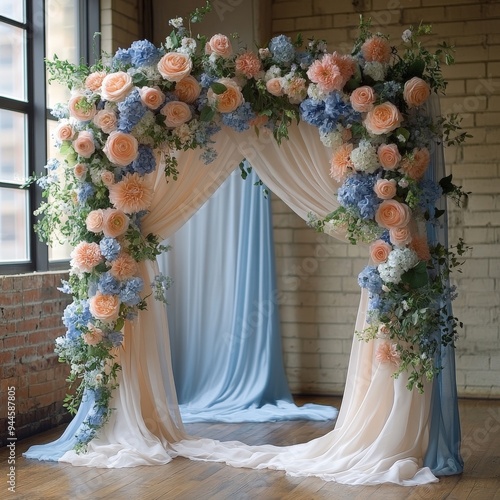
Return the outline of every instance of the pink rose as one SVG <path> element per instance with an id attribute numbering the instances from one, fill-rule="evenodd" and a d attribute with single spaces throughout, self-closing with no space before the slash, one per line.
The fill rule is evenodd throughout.
<path id="1" fill-rule="evenodd" d="M 227 36 L 220 34 L 216 34 L 208 41 L 205 47 L 206 54 L 214 54 L 221 57 L 226 58 L 230 57 L 232 53 L 232 48 L 231 43 Z"/>
<path id="2" fill-rule="evenodd" d="M 86 219 L 86 224 L 87 230 L 94 233 L 100 233 L 103 229 L 104 217 L 104 213 L 102 209 L 92 210 L 87 216 Z"/>
<path id="3" fill-rule="evenodd" d="M 72 260 L 71 259 L 70 265 L 82 272 L 91 272 L 96 266 L 102 262 L 103 258 L 98 244 L 94 242 L 90 243 L 83 241 L 78 244 L 73 250 L 70 255 Z"/>
<path id="4" fill-rule="evenodd" d="M 158 109 L 163 103 L 165 99 L 164 93 L 157 87 L 143 87 L 139 89 L 139 93 L 142 101 L 149 109 L 154 110 Z"/>
<path id="5" fill-rule="evenodd" d="M 372 110 L 368 112 L 363 122 L 366 129 L 372 134 L 379 135 L 388 133 L 396 129 L 400 124 L 403 118 L 396 106 L 389 102 L 385 102 L 385 103 L 375 106 Z"/>
<path id="6" fill-rule="evenodd" d="M 102 110 L 98 111 L 93 120 L 94 124 L 99 128 L 105 133 L 108 134 L 117 129 L 117 118 L 116 114 L 112 111 L 107 109 Z"/>
<path id="7" fill-rule="evenodd" d="M 426 102 L 430 95 L 430 87 L 428 83 L 421 79 L 417 77 L 413 77 L 405 83 L 404 88 L 403 94 L 403 98 L 410 108 L 419 106 Z"/>
<path id="8" fill-rule="evenodd" d="M 388 170 L 392 170 L 396 168 L 399 164 L 401 160 L 401 155 L 396 144 L 381 144 L 378 149 L 377 153 L 380 163 L 384 169 Z"/>
<path id="9" fill-rule="evenodd" d="M 389 180 L 385 179 L 378 179 L 374 187 L 374 191 L 378 197 L 378 198 L 383 199 L 392 199 L 396 194 L 397 188 L 396 181 L 393 179 Z"/>
<path id="10" fill-rule="evenodd" d="M 81 95 L 73 95 L 68 102 L 68 109 L 71 116 L 78 120 L 83 121 L 90 121 L 94 116 L 96 112 L 95 104 L 90 104 L 87 100 L 85 96 Z"/>
<path id="11" fill-rule="evenodd" d="M 192 67 L 192 61 L 189 55 L 182 53 L 174 52 L 170 52 L 165 54 L 158 63 L 158 69 L 161 75 L 168 81 L 178 82 L 190 74 Z"/>
<path id="12" fill-rule="evenodd" d="M 101 173 L 101 180 L 105 186 L 110 187 L 115 181 L 115 177 L 113 172 L 109 171 L 105 171 Z"/>
<path id="13" fill-rule="evenodd" d="M 179 101 L 170 101 L 161 109 L 160 113 L 165 116 L 165 125 L 170 128 L 174 128 L 179 126 L 187 122 L 192 118 L 192 114 L 191 110 L 187 104 L 183 102 Z"/>
<path id="14" fill-rule="evenodd" d="M 257 55 L 252 52 L 245 52 L 237 57 L 235 61 L 235 69 L 236 73 L 243 74 L 247 79 L 255 78 L 261 69 L 261 62 Z"/>
<path id="15" fill-rule="evenodd" d="M 127 215 L 120 210 L 110 208 L 103 211 L 103 222 L 102 231 L 106 237 L 115 238 L 122 235 L 127 231 L 129 224 L 129 219 Z"/>
<path id="16" fill-rule="evenodd" d="M 75 132 L 72 126 L 68 123 L 61 123 L 56 129 L 54 133 L 55 138 L 61 141 L 68 141 L 72 140 L 73 136 L 74 136 Z"/>
<path id="17" fill-rule="evenodd" d="M 283 84 L 282 86 L 283 80 L 283 79 L 278 77 L 276 78 L 272 78 L 266 82 L 266 88 L 269 93 L 275 96 L 282 96 L 284 93 Z"/>
<path id="18" fill-rule="evenodd" d="M 104 100 L 115 102 L 119 102 L 124 100 L 133 88 L 133 84 L 132 77 L 128 74 L 122 71 L 117 72 L 106 75 L 102 82 L 101 89 L 101 95 Z"/>
<path id="19" fill-rule="evenodd" d="M 218 80 L 218 82 L 226 86 L 226 91 L 218 95 L 210 88 L 207 94 L 208 101 L 211 105 L 215 105 L 217 110 L 222 113 L 228 113 L 234 111 L 242 104 L 244 100 L 239 87 L 233 80 L 225 78 Z"/>
<path id="20" fill-rule="evenodd" d="M 113 163 L 120 166 L 126 166 L 136 159 L 138 154 L 138 143 L 136 138 L 132 135 L 121 132 L 114 131 L 110 133 L 107 139 L 103 150 L 109 160 Z"/>
<path id="21" fill-rule="evenodd" d="M 370 253 L 370 257 L 376 266 L 377 265 L 386 262 L 390 253 L 392 249 L 391 245 L 384 241 L 379 239 L 372 243 L 369 249 Z"/>
<path id="22" fill-rule="evenodd" d="M 85 80 L 85 87 L 93 92 L 97 91 L 101 88 L 102 82 L 106 75 L 106 73 L 102 71 L 98 72 L 94 72 L 88 75 L 86 79 Z"/>
<path id="23" fill-rule="evenodd" d="M 390 228 L 389 233 L 390 240 L 393 245 L 397 247 L 403 247 L 409 244 L 412 240 L 412 236 L 410 230 L 408 226 L 397 228 Z"/>
<path id="24" fill-rule="evenodd" d="M 354 110 L 360 112 L 367 112 L 373 109 L 373 105 L 376 99 L 374 91 L 372 87 L 368 86 L 363 86 L 354 90 L 351 95 L 350 98 L 351 103 Z"/>
<path id="25" fill-rule="evenodd" d="M 384 200 L 379 206 L 376 212 L 375 217 L 376 222 L 382 227 L 389 229 L 394 228 L 400 228 L 408 225 L 411 219 L 411 212 L 408 206 L 391 199 L 392 200 Z"/>
<path id="26" fill-rule="evenodd" d="M 117 295 L 108 295 L 98 292 L 93 297 L 89 299 L 89 308 L 93 317 L 104 322 L 112 322 L 118 319 L 120 307 L 120 301 Z"/>
<path id="27" fill-rule="evenodd" d="M 81 156 L 85 158 L 89 158 L 95 151 L 95 147 L 93 134 L 88 131 L 80 131 L 76 139 L 72 143 L 74 150 Z"/>
<path id="28" fill-rule="evenodd" d="M 199 96 L 201 92 L 201 86 L 195 78 L 191 76 L 188 76 L 176 83 L 174 92 L 179 100 L 186 103 L 190 104 L 194 102 Z"/>
<path id="29" fill-rule="evenodd" d="M 85 343 L 92 346 L 96 345 L 100 342 L 101 342 L 103 337 L 103 333 L 101 329 L 98 328 L 93 325 L 89 324 L 88 327 L 88 331 L 81 335 Z"/>
<path id="30" fill-rule="evenodd" d="M 80 180 L 84 180 L 86 176 L 88 170 L 86 165 L 79 163 L 77 163 L 73 168 L 74 174 L 76 178 Z"/>

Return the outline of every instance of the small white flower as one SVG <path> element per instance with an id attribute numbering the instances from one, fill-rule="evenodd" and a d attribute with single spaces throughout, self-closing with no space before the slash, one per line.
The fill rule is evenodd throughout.
<path id="1" fill-rule="evenodd" d="M 403 188 L 409 187 L 408 186 L 409 183 L 408 183 L 407 179 L 403 178 L 399 180 L 398 185 Z"/>
<path id="2" fill-rule="evenodd" d="M 169 20 L 169 24 L 175 28 L 178 29 L 183 26 L 183 19 L 182 17 L 178 17 Z"/>
<path id="3" fill-rule="evenodd" d="M 271 53 L 269 49 L 267 48 L 262 48 L 260 49 L 259 50 L 259 57 L 263 60 L 269 58 L 271 55 Z"/>
<path id="4" fill-rule="evenodd" d="M 339 131 L 333 131 L 331 132 L 320 132 L 320 139 L 323 144 L 327 147 L 332 148 L 335 150 L 339 148 L 343 143 L 342 136 Z"/>
<path id="5" fill-rule="evenodd" d="M 354 149 L 351 153 L 350 157 L 356 170 L 361 171 L 372 173 L 380 166 L 376 149 L 369 141 L 362 139 L 359 143 L 358 147 Z"/>
<path id="6" fill-rule="evenodd" d="M 178 52 L 189 54 L 193 54 L 196 50 L 197 44 L 196 40 L 192 38 L 184 37 L 181 42 L 181 46 L 178 50 Z"/>
<path id="7" fill-rule="evenodd" d="M 409 310 L 409 306 L 406 300 L 403 300 L 402 305 L 404 311 L 408 311 Z"/>
<path id="8" fill-rule="evenodd" d="M 385 78 L 386 72 L 388 65 L 377 62 L 366 62 L 364 67 L 364 71 L 365 75 L 370 76 L 373 80 L 378 81 L 383 81 Z"/>
<path id="9" fill-rule="evenodd" d="M 409 42 L 412 38 L 412 31 L 408 29 L 406 29 L 402 34 L 402 38 L 405 43 Z"/>
<path id="10" fill-rule="evenodd" d="M 264 78 L 266 82 L 274 78 L 282 77 L 281 76 L 281 70 L 278 66 L 274 65 L 272 65 L 266 72 Z"/>
<path id="11" fill-rule="evenodd" d="M 167 37 L 166 40 L 165 45 L 166 49 L 170 50 L 171 49 L 174 47 L 174 44 L 170 37 Z"/>

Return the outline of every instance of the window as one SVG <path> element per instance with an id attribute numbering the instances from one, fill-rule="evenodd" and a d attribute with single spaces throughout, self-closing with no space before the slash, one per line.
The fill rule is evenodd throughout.
<path id="1" fill-rule="evenodd" d="M 92 35 L 99 30 L 100 0 L 0 0 L 0 112 L 0 274 L 37 271 L 67 267 L 69 248 L 57 246 L 50 248 L 39 242 L 32 228 L 35 221 L 32 213 L 41 200 L 41 189 L 33 184 L 28 190 L 21 187 L 32 173 L 43 174 L 47 158 L 53 155 L 50 145 L 50 134 L 55 120 L 50 114 L 50 107 L 68 98 L 68 91 L 58 84 L 47 85 L 44 60 L 53 58 L 55 53 L 59 58 L 77 62 L 81 60 L 91 63 L 98 54 L 99 49 Z"/>

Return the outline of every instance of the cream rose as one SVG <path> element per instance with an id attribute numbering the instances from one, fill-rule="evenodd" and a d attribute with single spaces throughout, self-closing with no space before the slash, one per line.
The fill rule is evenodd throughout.
<path id="1" fill-rule="evenodd" d="M 284 93 L 284 91 L 282 83 L 283 82 L 282 78 L 278 77 L 274 78 L 272 78 L 266 82 L 266 88 L 268 92 L 272 95 L 277 96 L 282 96 Z"/>
<path id="2" fill-rule="evenodd" d="M 138 143 L 136 137 L 122 132 L 112 131 L 108 137 L 103 150 L 109 160 L 113 163 L 120 166 L 126 166 L 136 159 L 138 152 Z"/>
<path id="3" fill-rule="evenodd" d="M 112 322 L 118 319 L 120 307 L 120 301 L 117 295 L 108 295 L 97 292 L 98 293 L 89 299 L 89 310 L 93 317 L 104 322 Z"/>
<path id="4" fill-rule="evenodd" d="M 366 129 L 372 134 L 379 135 L 388 133 L 396 129 L 400 124 L 403 118 L 396 106 L 389 102 L 385 102 L 385 103 L 375 106 L 372 110 L 368 112 L 363 122 Z"/>
<path id="5" fill-rule="evenodd" d="M 117 128 L 117 118 L 116 114 L 112 111 L 107 109 L 102 110 L 98 111 L 93 120 L 94 124 L 104 132 L 104 133 L 109 134 Z"/>
<path id="6" fill-rule="evenodd" d="M 72 126 L 68 123 L 61 123 L 56 129 L 54 133 L 55 138 L 61 141 L 68 141 L 72 140 L 73 136 L 74 136 L 75 132 Z"/>
<path id="7" fill-rule="evenodd" d="M 374 187 L 374 191 L 379 199 L 392 199 L 396 194 L 397 188 L 396 181 L 393 179 L 389 180 L 385 179 L 378 179 Z"/>
<path id="8" fill-rule="evenodd" d="M 374 91 L 372 87 L 368 86 L 363 86 L 354 90 L 350 96 L 350 101 L 352 106 L 355 111 L 362 112 L 367 112 L 373 109 L 373 105 L 376 99 Z"/>
<path id="9" fill-rule="evenodd" d="M 411 212 L 408 206 L 391 199 L 392 200 L 384 200 L 379 206 L 376 212 L 375 217 L 376 222 L 381 226 L 388 229 L 396 228 L 400 228 L 408 225 L 411 219 Z"/>
<path id="10" fill-rule="evenodd" d="M 392 170 L 396 168 L 399 164 L 401 160 L 401 155 L 396 144 L 383 144 L 378 147 L 377 153 L 380 163 L 384 169 L 388 170 Z"/>
<path id="11" fill-rule="evenodd" d="M 71 116 L 76 119 L 82 121 L 90 121 L 94 116 L 96 112 L 95 104 L 91 104 L 86 100 L 85 96 L 79 95 L 73 95 L 68 102 L 68 109 Z"/>
<path id="12" fill-rule="evenodd" d="M 110 208 L 103 211 L 103 220 L 102 231 L 106 237 L 115 238 L 123 234 L 127 231 L 129 224 L 129 219 L 127 215 L 120 210 Z"/>
<path id="13" fill-rule="evenodd" d="M 115 102 L 123 101 L 133 88 L 133 84 L 132 77 L 128 74 L 122 71 L 108 74 L 103 80 L 101 87 L 101 95 L 104 100 Z"/>
<path id="14" fill-rule="evenodd" d="M 101 173 L 100 177 L 103 184 L 108 187 L 115 183 L 115 177 L 113 172 L 109 171 L 105 171 Z"/>
<path id="15" fill-rule="evenodd" d="M 201 87 L 197 80 L 192 76 L 187 76 L 180 81 L 176 83 L 174 92 L 179 100 L 189 104 L 193 103 L 199 96 L 201 92 Z"/>
<path id="16" fill-rule="evenodd" d="M 160 73 L 166 80 L 176 82 L 181 80 L 190 74 L 192 67 L 192 61 L 189 55 L 183 53 L 173 52 L 169 52 L 160 59 L 157 66 Z"/>
<path id="17" fill-rule="evenodd" d="M 207 54 L 214 54 L 221 57 L 226 58 L 230 57 L 232 53 L 232 48 L 231 43 L 227 36 L 221 34 L 217 34 L 212 36 L 205 46 L 205 50 Z"/>
<path id="18" fill-rule="evenodd" d="M 139 93 L 141 100 L 149 109 L 154 110 L 158 109 L 163 103 L 165 99 L 164 93 L 157 87 L 143 87 L 139 89 Z"/>
<path id="19" fill-rule="evenodd" d="M 375 265 L 378 265 L 387 261 L 389 255 L 392 249 L 391 245 L 384 241 L 379 239 L 372 243 L 369 248 L 370 256 Z"/>
<path id="20" fill-rule="evenodd" d="M 80 131 L 76 139 L 72 143 L 73 147 L 77 154 L 85 158 L 89 158 L 95 151 L 95 147 L 93 134 L 88 131 Z"/>
<path id="21" fill-rule="evenodd" d="M 86 224 L 87 230 L 94 233 L 98 233 L 103 230 L 104 218 L 104 213 L 102 209 L 92 210 L 87 216 L 86 219 Z"/>
<path id="22" fill-rule="evenodd" d="M 191 119 L 192 115 L 191 109 L 189 107 L 186 103 L 179 101 L 170 101 L 161 109 L 160 113 L 165 116 L 165 125 L 171 128 L 175 128 L 187 122 Z"/>
<path id="23" fill-rule="evenodd" d="M 221 94 L 217 95 L 211 88 L 208 90 L 207 97 L 210 104 L 215 106 L 218 111 L 222 113 L 228 113 L 237 109 L 244 101 L 239 87 L 233 80 L 224 78 L 217 81 L 226 86 L 226 90 Z"/>
<path id="24" fill-rule="evenodd" d="M 98 72 L 94 72 L 88 75 L 86 79 L 84 84 L 86 88 L 94 92 L 98 91 L 101 87 L 104 77 L 105 79 L 106 73 L 102 71 Z"/>
<path id="25" fill-rule="evenodd" d="M 416 77 L 413 77 L 405 83 L 404 88 L 403 94 L 403 98 L 410 108 L 419 106 L 426 102 L 430 95 L 430 88 L 429 84 L 420 78 Z"/>

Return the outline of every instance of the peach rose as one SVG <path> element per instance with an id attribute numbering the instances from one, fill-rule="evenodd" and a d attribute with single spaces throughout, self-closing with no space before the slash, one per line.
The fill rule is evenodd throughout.
<path id="1" fill-rule="evenodd" d="M 163 103 L 165 99 L 165 94 L 158 88 L 160 87 L 143 87 L 139 89 L 139 93 L 141 100 L 145 106 L 152 110 L 158 109 Z"/>
<path id="2" fill-rule="evenodd" d="M 126 166 L 136 159 L 138 154 L 138 143 L 136 138 L 132 135 L 116 131 L 110 132 L 103 150 L 109 160 L 113 163 L 120 166 Z"/>
<path id="3" fill-rule="evenodd" d="M 430 88 L 429 84 L 420 78 L 417 77 L 413 77 L 405 83 L 404 88 L 403 94 L 403 98 L 410 108 L 419 106 L 426 102 L 430 95 Z"/>
<path id="4" fill-rule="evenodd" d="M 377 153 L 380 163 L 384 169 L 388 170 L 392 170 L 396 168 L 399 164 L 401 160 L 401 155 L 396 144 L 381 144 L 378 149 Z"/>
<path id="5" fill-rule="evenodd" d="M 169 52 L 162 57 L 158 63 L 157 67 L 161 75 L 168 81 L 177 82 L 189 75 L 192 69 L 192 61 L 189 55 L 187 54 L 175 52 Z"/>
<path id="6" fill-rule="evenodd" d="M 423 148 L 421 149 L 415 148 L 410 156 L 405 157 L 402 162 L 401 165 L 402 170 L 411 178 L 415 180 L 420 180 L 424 175 L 430 163 L 430 154 L 427 148 Z"/>
<path id="7" fill-rule="evenodd" d="M 75 132 L 72 126 L 68 123 L 61 123 L 56 129 L 54 133 L 55 138 L 61 141 L 71 141 L 75 133 Z"/>
<path id="8" fill-rule="evenodd" d="M 148 184 L 148 180 L 145 176 L 141 176 L 137 173 L 125 175 L 121 181 L 116 183 L 109 187 L 109 198 L 114 207 L 126 213 L 136 213 L 147 209 L 151 205 L 153 194 L 152 190 Z"/>
<path id="9" fill-rule="evenodd" d="M 385 179 L 378 179 L 374 187 L 374 191 L 378 197 L 378 198 L 386 200 L 387 199 L 392 199 L 396 195 L 397 187 L 396 181 L 393 179 L 389 180 Z"/>
<path id="10" fill-rule="evenodd" d="M 101 89 L 101 95 L 104 100 L 115 102 L 119 102 L 124 100 L 133 88 L 133 84 L 132 77 L 128 74 L 122 71 L 117 72 L 106 75 L 102 82 Z"/>
<path id="11" fill-rule="evenodd" d="M 161 109 L 160 113 L 165 116 L 164 122 L 167 127 L 172 128 L 178 127 L 187 122 L 192 118 L 192 113 L 190 107 L 186 103 L 179 101 L 170 101 Z"/>
<path id="12" fill-rule="evenodd" d="M 102 262 L 103 258 L 98 244 L 94 242 L 90 243 L 83 241 L 78 244 L 73 250 L 70 255 L 71 259 L 70 265 L 75 268 L 83 272 L 91 272 L 96 266 Z"/>
<path id="13" fill-rule="evenodd" d="M 400 124 L 403 118 L 396 106 L 389 102 L 385 102 L 385 103 L 375 106 L 372 110 L 368 112 L 363 122 L 366 129 L 372 134 L 379 135 L 388 133 L 396 129 Z"/>
<path id="14" fill-rule="evenodd" d="M 245 52 L 237 57 L 235 61 L 235 67 L 236 73 L 243 74 L 247 79 L 255 78 L 261 69 L 261 62 L 257 55 L 252 52 Z"/>
<path id="15" fill-rule="evenodd" d="M 397 247 L 403 247 L 409 244 L 412 240 L 412 236 L 409 227 L 405 226 L 406 227 L 394 228 L 390 228 L 389 233 L 390 240 L 393 245 Z"/>
<path id="16" fill-rule="evenodd" d="M 231 43 L 227 36 L 221 34 L 217 34 L 212 36 L 205 46 L 205 52 L 208 54 L 214 54 L 221 57 L 226 58 L 230 57 L 232 54 L 232 48 Z"/>
<path id="17" fill-rule="evenodd" d="M 71 116 L 78 120 L 83 121 L 90 121 L 94 116 L 96 112 L 96 108 L 95 104 L 90 104 L 87 100 L 85 96 L 81 95 L 73 95 L 68 102 L 68 109 Z"/>
<path id="18" fill-rule="evenodd" d="M 93 120 L 94 124 L 104 132 L 104 133 L 109 134 L 117 128 L 117 118 L 116 114 L 112 111 L 107 109 L 102 110 L 98 111 Z"/>
<path id="19" fill-rule="evenodd" d="M 367 112 L 373 109 L 373 105 L 376 99 L 374 91 L 372 87 L 368 86 L 363 86 L 354 90 L 350 96 L 350 101 L 354 110 L 360 112 Z"/>
<path id="20" fill-rule="evenodd" d="M 272 95 L 277 96 L 281 96 L 284 94 L 283 83 L 283 79 L 278 77 L 274 78 L 272 78 L 266 82 L 266 88 L 268 92 Z"/>
<path id="21" fill-rule="evenodd" d="M 115 177 L 113 172 L 109 171 L 105 171 L 101 173 L 101 180 L 105 186 L 109 187 L 110 186 L 115 183 Z"/>
<path id="22" fill-rule="evenodd" d="M 89 158 L 95 151 L 95 147 L 93 134 L 88 131 L 80 131 L 76 139 L 72 143 L 73 147 L 77 154 L 85 158 Z"/>
<path id="23" fill-rule="evenodd" d="M 122 251 L 118 256 L 112 263 L 111 269 L 109 271 L 112 276 L 119 280 L 124 280 L 128 279 L 132 277 L 137 273 L 138 269 L 137 262 L 128 254 Z"/>
<path id="24" fill-rule="evenodd" d="M 129 218 L 123 211 L 110 208 L 103 211 L 103 222 L 102 231 L 106 237 L 115 238 L 122 235 L 127 231 L 129 224 Z"/>
<path id="25" fill-rule="evenodd" d="M 98 91 L 101 88 L 102 82 L 106 75 L 106 73 L 102 71 L 98 71 L 100 72 L 94 72 L 88 75 L 86 79 L 84 84 L 86 88 L 94 92 Z"/>
<path id="26" fill-rule="evenodd" d="M 85 343 L 92 346 L 97 344 L 102 341 L 103 335 L 102 330 L 98 328 L 93 325 L 89 324 L 88 327 L 88 331 L 81 335 Z"/>
<path id="27" fill-rule="evenodd" d="M 89 309 L 93 317 L 104 322 L 112 322 L 118 319 L 120 307 L 120 301 L 117 295 L 108 295 L 97 292 L 94 296 L 89 299 Z"/>
<path id="28" fill-rule="evenodd" d="M 411 212 L 408 206 L 391 199 L 392 200 L 384 200 L 379 206 L 375 215 L 376 222 L 381 226 L 388 229 L 404 227 L 408 225 L 411 219 Z"/>
<path id="29" fill-rule="evenodd" d="M 190 75 L 178 82 L 176 84 L 174 92 L 178 99 L 183 102 L 190 104 L 194 102 L 199 96 L 201 92 L 201 87 L 198 81 L 194 77 Z"/>
<path id="30" fill-rule="evenodd" d="M 423 236 L 413 236 L 412 240 L 410 244 L 410 248 L 415 251 L 420 261 L 429 261 L 431 258 L 431 256 L 426 236 L 422 235 Z"/>
<path id="31" fill-rule="evenodd" d="M 81 180 L 85 179 L 88 170 L 86 165 L 79 163 L 77 163 L 73 168 L 73 170 L 74 174 L 77 179 Z"/>
<path id="32" fill-rule="evenodd" d="M 210 88 L 207 94 L 208 101 L 211 105 L 215 105 L 217 110 L 222 113 L 228 113 L 234 111 L 242 104 L 244 100 L 239 87 L 233 80 L 225 78 L 218 80 L 218 82 L 226 86 L 226 91 L 218 95 Z"/>
<path id="33" fill-rule="evenodd" d="M 367 62 L 371 62 L 388 63 L 390 59 L 391 53 L 391 48 L 387 40 L 381 37 L 376 36 L 368 39 L 363 44 L 361 48 L 362 55 Z"/>
<path id="34" fill-rule="evenodd" d="M 94 233 L 98 233 L 103 230 L 104 218 L 104 213 L 102 209 L 92 210 L 87 216 L 86 219 L 86 224 L 87 230 Z"/>
<path id="35" fill-rule="evenodd" d="M 369 248 L 370 257 L 376 266 L 387 261 L 389 254 L 392 249 L 391 245 L 384 241 L 379 239 L 372 243 Z"/>

